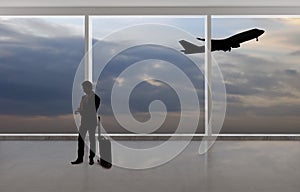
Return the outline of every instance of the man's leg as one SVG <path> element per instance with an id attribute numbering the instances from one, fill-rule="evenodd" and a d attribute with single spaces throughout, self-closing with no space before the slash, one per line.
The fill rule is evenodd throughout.
<path id="1" fill-rule="evenodd" d="M 96 148 L 96 144 L 95 137 L 96 125 L 94 128 L 90 128 L 89 130 L 89 134 L 90 148 L 90 152 L 89 156 L 90 162 L 89 161 L 90 165 L 94 164 L 94 161 L 93 160 L 95 156 Z"/>
<path id="2" fill-rule="evenodd" d="M 86 135 L 87 132 L 87 128 L 86 127 L 81 125 L 79 129 L 78 138 L 78 147 L 77 154 L 78 152 L 77 158 L 78 159 L 74 161 L 70 163 L 74 164 L 78 164 L 83 162 L 84 150 L 85 142 L 84 142 Z"/>

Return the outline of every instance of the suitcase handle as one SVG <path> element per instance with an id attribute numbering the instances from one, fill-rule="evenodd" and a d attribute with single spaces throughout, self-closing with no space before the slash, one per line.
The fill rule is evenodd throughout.
<path id="1" fill-rule="evenodd" d="M 100 116 L 96 117 L 98 118 L 97 126 L 98 132 L 98 139 L 100 142 L 101 136 L 100 123 Z"/>
<path id="2" fill-rule="evenodd" d="M 98 132 L 98 141 L 100 141 L 101 139 L 110 140 L 104 136 L 101 135 L 101 129 L 100 116 L 96 117 L 98 118 L 97 126 Z"/>

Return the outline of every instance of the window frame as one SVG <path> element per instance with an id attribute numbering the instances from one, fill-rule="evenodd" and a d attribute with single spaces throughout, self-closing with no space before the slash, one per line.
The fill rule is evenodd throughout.
<path id="1" fill-rule="evenodd" d="M 85 16 L 85 24 L 84 22 L 85 30 L 85 54 L 88 54 L 88 51 L 91 46 L 91 29 L 89 23 L 89 16 L 120 16 L 149 15 L 153 16 L 155 15 L 162 16 L 166 15 L 169 16 L 174 15 L 178 16 L 199 15 L 206 16 L 205 27 L 205 37 L 208 41 L 205 42 L 206 47 L 210 50 L 211 44 L 211 16 L 224 16 L 228 15 L 233 16 L 247 16 L 245 15 L 254 16 L 278 16 L 282 15 L 287 16 L 300 15 L 300 6 L 290 6 L 276 7 L 270 6 L 262 7 L 264 6 L 250 7 L 219 7 L 213 6 L 215 7 L 137 7 L 139 8 L 133 7 L 0 7 L 0 16 L 42 16 L 46 15 L 51 16 L 51 15 L 70 16 Z M 216 136 L 212 133 L 212 129 L 208 126 L 210 117 L 211 105 L 211 100 L 208 96 L 208 85 L 211 85 L 211 52 L 206 50 L 205 55 L 205 72 L 207 79 L 207 83 L 205 83 L 205 134 L 192 134 L 194 136 Z M 279 136 L 283 137 L 288 136 L 300 136 L 300 134 L 218 134 L 218 136 L 231 136 L 235 137 L 240 136 L 253 136 L 257 137 Z M 92 79 L 92 70 L 91 55 L 87 55 L 85 62 L 85 79 L 90 80 Z M 30 136 L 32 135 L 37 136 L 73 136 L 77 134 L 0 134 L 0 136 Z M 137 136 L 133 134 L 108 134 L 111 136 Z M 167 134 L 149 134 L 152 136 L 167 136 Z M 190 135 L 190 134 L 181 134 L 181 136 Z"/>

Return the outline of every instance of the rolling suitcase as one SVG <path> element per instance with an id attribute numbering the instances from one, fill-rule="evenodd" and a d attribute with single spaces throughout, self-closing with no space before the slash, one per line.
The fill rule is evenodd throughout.
<path id="1" fill-rule="evenodd" d="M 101 166 L 108 169 L 112 167 L 112 163 L 111 148 L 111 144 L 110 140 L 109 140 L 104 137 L 100 136 L 99 141 L 100 154 L 100 158 L 99 162 Z"/>
<path id="2" fill-rule="evenodd" d="M 100 127 L 100 118 L 98 117 L 99 120 L 98 125 L 98 136 L 99 146 L 100 156 L 100 160 L 98 160 L 98 162 L 103 168 L 110 169 L 112 166 L 112 158 L 111 145 L 111 141 L 103 136 L 101 136 Z"/>

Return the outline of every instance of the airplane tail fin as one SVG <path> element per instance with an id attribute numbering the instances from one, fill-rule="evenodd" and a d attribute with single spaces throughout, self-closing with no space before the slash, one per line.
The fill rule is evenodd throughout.
<path id="1" fill-rule="evenodd" d="M 184 49 L 185 50 L 180 50 L 184 53 L 187 54 L 202 53 L 206 50 L 205 49 L 204 46 L 198 46 L 189 42 L 184 40 L 180 40 L 179 42 Z"/>

